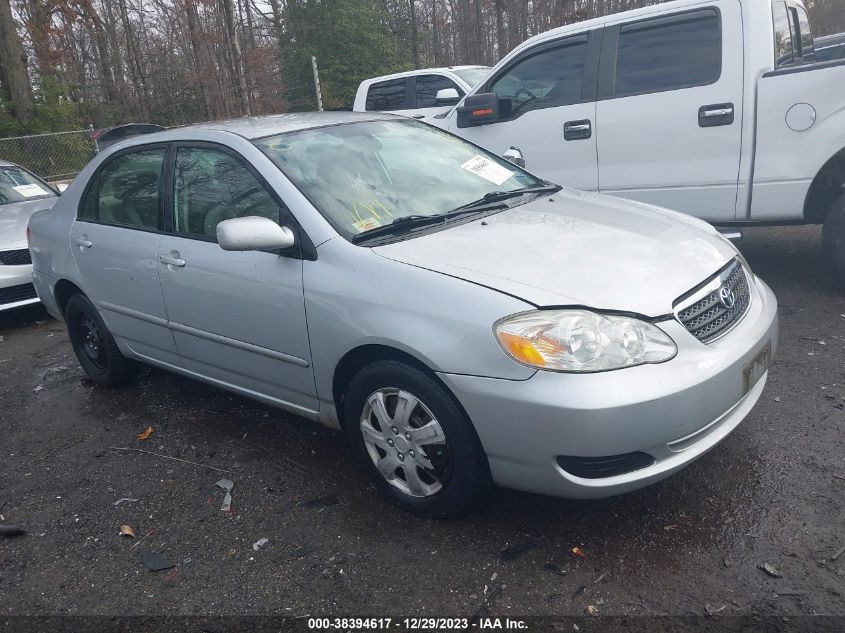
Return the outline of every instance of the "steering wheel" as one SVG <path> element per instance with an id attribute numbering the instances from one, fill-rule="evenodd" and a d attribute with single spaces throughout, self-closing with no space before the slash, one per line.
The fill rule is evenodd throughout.
<path id="1" fill-rule="evenodd" d="M 238 208 L 239 204 L 255 194 L 264 192 L 263 187 L 257 185 L 249 189 L 229 202 L 221 203 L 215 206 L 206 214 L 203 224 L 203 230 L 206 236 L 213 237 L 216 235 L 216 228 L 218 224 L 224 220 L 248 216 L 250 211 L 254 208 L 262 204 L 264 200 L 259 199 L 244 208 Z"/>

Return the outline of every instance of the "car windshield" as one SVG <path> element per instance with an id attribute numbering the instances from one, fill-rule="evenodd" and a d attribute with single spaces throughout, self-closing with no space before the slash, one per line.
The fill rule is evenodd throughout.
<path id="1" fill-rule="evenodd" d="M 57 195 L 33 175 L 19 167 L 0 167 L 0 205 L 4 205 L 26 201 L 52 197 Z"/>
<path id="2" fill-rule="evenodd" d="M 288 133 L 257 140 L 256 144 L 311 201 L 342 235 L 348 239 L 366 231 L 394 223 L 398 219 L 440 215 L 485 199 L 490 194 L 544 186 L 543 182 L 509 162 L 448 133 L 421 122 L 398 118 L 330 126 Z"/>
<path id="3" fill-rule="evenodd" d="M 487 67 L 479 67 L 477 68 L 457 69 L 453 69 L 452 72 L 466 82 L 470 87 L 474 87 L 484 79 L 488 74 L 491 68 Z"/>

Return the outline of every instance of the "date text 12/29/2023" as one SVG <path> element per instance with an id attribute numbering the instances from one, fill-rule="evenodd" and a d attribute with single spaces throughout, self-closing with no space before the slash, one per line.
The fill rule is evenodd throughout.
<path id="1" fill-rule="evenodd" d="M 386 630 L 395 629 L 407 631 L 435 631 L 458 630 L 527 630 L 527 623 L 523 620 L 512 618 L 483 617 L 471 620 L 467 618 L 438 618 L 434 617 L 406 618 L 394 618 L 382 617 L 360 618 L 353 617 L 343 618 L 323 618 L 317 617 L 308 619 L 308 629 L 318 631 L 340 630 L 345 631 L 368 630 Z"/>

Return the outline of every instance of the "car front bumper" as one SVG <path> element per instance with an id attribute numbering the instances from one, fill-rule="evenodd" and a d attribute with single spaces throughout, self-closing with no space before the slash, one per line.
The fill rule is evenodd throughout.
<path id="1" fill-rule="evenodd" d="M 39 302 L 32 285 L 32 264 L 16 265 L 6 265 L 0 264 L 0 312 Z"/>
<path id="2" fill-rule="evenodd" d="M 440 377 L 458 398 L 476 429 L 489 460 L 493 479 L 499 485 L 524 491 L 573 498 L 595 498 L 611 496 L 639 488 L 668 477 L 705 453 L 731 433 L 750 411 L 762 393 L 768 375 L 767 371 L 749 390 L 744 383 L 744 370 L 769 344 L 773 355 L 778 343 L 777 301 L 767 284 L 756 278 L 751 286 L 752 302 L 746 314 L 728 334 L 706 346 L 697 340 L 675 319 L 657 323 L 678 345 L 678 355 L 668 362 L 594 374 L 568 374 L 539 371 L 528 380 L 516 381 L 440 373 Z M 596 478 L 573 475 L 559 465 L 558 456 L 597 459 L 631 453 L 645 453 L 652 458 L 652 464 L 621 474 Z"/>

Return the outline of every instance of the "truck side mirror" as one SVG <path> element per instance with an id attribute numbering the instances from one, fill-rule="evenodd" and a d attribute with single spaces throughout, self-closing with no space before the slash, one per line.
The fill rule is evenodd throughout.
<path id="1" fill-rule="evenodd" d="M 457 109 L 457 123 L 460 128 L 493 123 L 499 120 L 500 116 L 500 105 L 498 95 L 494 93 L 481 93 L 467 96 L 464 101 L 464 105 Z"/>
<path id="2" fill-rule="evenodd" d="M 436 105 L 456 105 L 460 100 L 460 96 L 458 92 L 455 88 L 446 88 L 438 90 L 436 94 Z"/>

